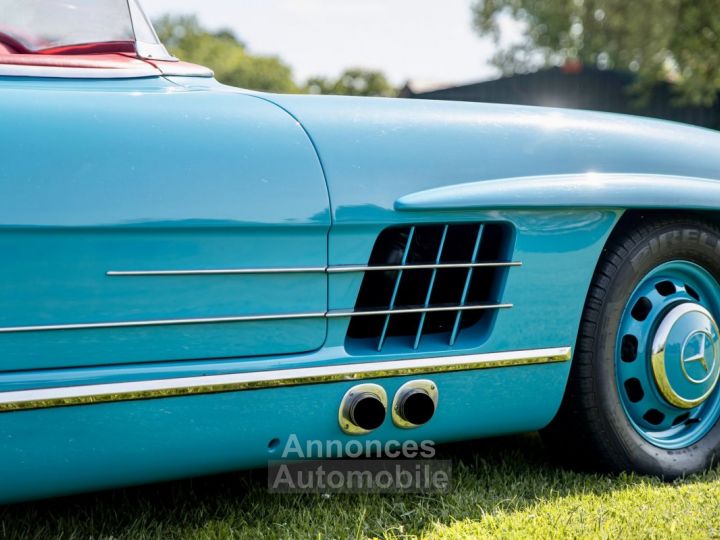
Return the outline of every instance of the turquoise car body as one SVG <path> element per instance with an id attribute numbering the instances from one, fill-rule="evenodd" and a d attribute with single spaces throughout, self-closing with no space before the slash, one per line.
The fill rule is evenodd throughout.
<path id="1" fill-rule="evenodd" d="M 355 380 L 353 366 L 472 357 L 527 351 L 573 351 L 590 279 L 608 237 L 626 212 L 639 209 L 714 213 L 720 197 L 720 134 L 667 122 L 580 111 L 412 100 L 272 95 L 226 87 L 207 77 L 165 75 L 111 80 L 0 76 L 0 307 L 0 503 L 266 466 L 292 434 L 301 441 L 358 439 L 340 430 L 336 408 Z M 501 297 L 513 307 L 499 310 L 483 339 L 460 338 L 453 345 L 427 338 L 414 350 L 389 344 L 380 351 L 347 345 L 349 317 L 329 316 L 354 308 L 363 279 L 363 272 L 328 272 L 323 269 L 367 264 L 377 238 L 388 226 L 504 222 L 512 232 L 512 260 L 523 264 L 508 270 Z M 433 373 L 441 398 L 432 421 L 414 430 L 401 430 L 390 421 L 359 439 L 454 441 L 543 429 L 560 407 L 571 364 L 569 352 L 555 361 L 508 364 Z M 170 396 L 126 393 L 126 398 L 62 402 L 63 390 L 112 386 L 138 389 L 159 381 L 197 380 L 267 373 L 339 373 L 342 366 L 351 366 L 345 377 L 253 389 L 212 386 L 208 390 Z M 232 273 L 182 274 L 189 269 L 306 268 L 314 272 L 252 274 Z M 396 373 L 362 377 L 384 387 L 389 395 L 415 376 Z M 244 315 L 310 313 L 303 318 L 243 320 Z"/>

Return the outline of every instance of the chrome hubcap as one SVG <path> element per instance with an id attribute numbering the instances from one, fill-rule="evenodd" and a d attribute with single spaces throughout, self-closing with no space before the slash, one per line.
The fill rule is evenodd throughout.
<path id="1" fill-rule="evenodd" d="M 618 396 L 628 419 L 638 433 L 656 446 L 668 449 L 686 448 L 699 440 L 717 424 L 720 413 L 720 335 L 716 321 L 720 308 L 720 283 L 703 268 L 691 262 L 678 260 L 662 264 L 641 278 L 630 297 L 621 317 L 616 345 L 615 368 Z"/>
<path id="2" fill-rule="evenodd" d="M 670 404 L 682 409 L 691 409 L 705 402 L 715 388 L 720 377 L 720 364 L 718 356 L 720 352 L 720 332 L 710 312 L 700 305 L 693 303 L 683 303 L 671 309 L 660 322 L 653 341 L 652 352 L 652 372 L 660 394 Z"/>

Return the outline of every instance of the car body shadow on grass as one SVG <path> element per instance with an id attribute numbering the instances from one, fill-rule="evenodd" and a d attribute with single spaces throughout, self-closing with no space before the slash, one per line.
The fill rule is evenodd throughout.
<path id="1" fill-rule="evenodd" d="M 318 538 L 381 537 L 385 538 L 515 536 L 613 536 L 623 534 L 673 536 L 673 532 L 702 537 L 720 530 L 720 514 L 717 510 L 720 496 L 720 476 L 716 472 L 667 484 L 656 479 L 629 475 L 611 476 L 573 472 L 555 464 L 538 435 L 534 434 L 440 446 L 437 457 L 453 461 L 453 491 L 444 495 L 278 495 L 268 493 L 265 469 L 9 506 L 0 510 L 0 534 L 5 538 Z"/>

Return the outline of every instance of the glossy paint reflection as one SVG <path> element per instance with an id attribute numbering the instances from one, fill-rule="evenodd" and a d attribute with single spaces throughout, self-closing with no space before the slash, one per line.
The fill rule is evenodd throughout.
<path id="1" fill-rule="evenodd" d="M 95 324 L 136 321 L 217 318 L 272 313 L 325 312 L 327 280 L 324 274 L 290 275 L 129 277 L 121 280 L 105 275 L 113 268 L 170 268 L 281 267 L 289 264 L 314 267 L 327 266 L 326 240 L 330 222 L 328 194 L 318 157 L 304 132 L 287 114 L 263 100 L 237 94 L 212 95 L 186 91 L 166 81 L 86 82 L 81 88 L 77 81 L 14 82 L 1 88 L 0 106 L 3 165 L 0 169 L 0 251 L 9 255 L 0 267 L 0 327 Z M 318 349 L 326 338 L 326 322 L 320 319 L 165 327 L 111 328 L 0 335 L 0 371 L 295 353 Z"/>

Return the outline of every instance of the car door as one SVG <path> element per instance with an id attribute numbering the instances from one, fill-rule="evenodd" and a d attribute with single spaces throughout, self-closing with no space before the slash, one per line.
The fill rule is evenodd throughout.
<path id="1" fill-rule="evenodd" d="M 325 341 L 327 234 L 330 223 L 327 189 L 317 155 L 302 128 L 281 109 L 257 97 L 214 91 L 186 91 L 162 79 L 95 81 L 5 79 L 0 85 L 0 251 L 0 371 L 286 354 L 315 350 Z"/>

